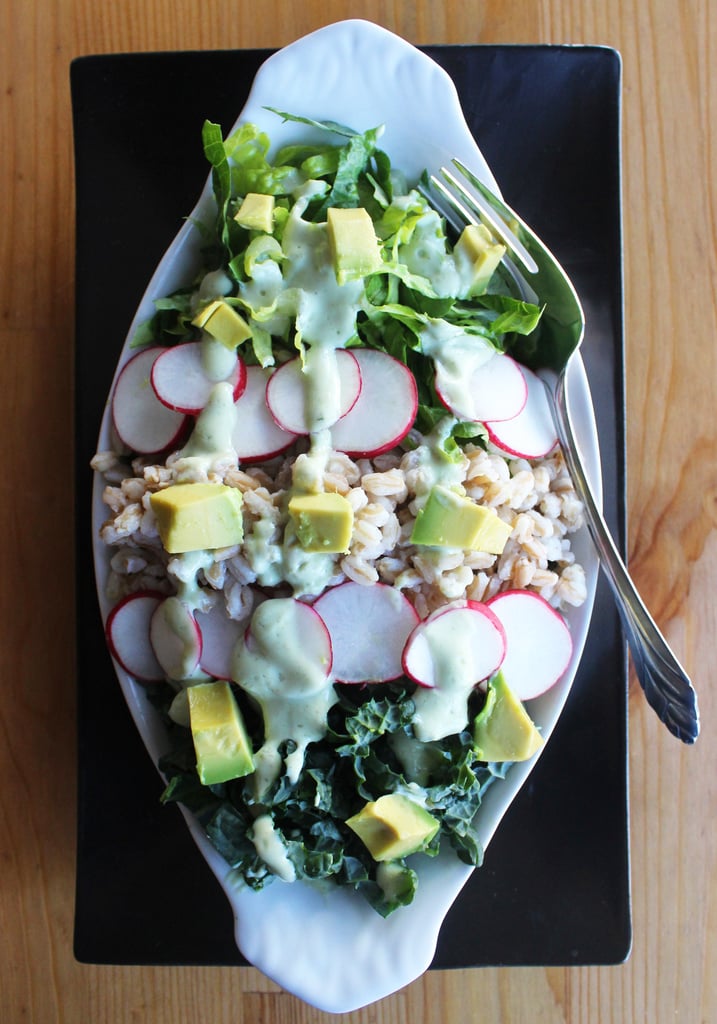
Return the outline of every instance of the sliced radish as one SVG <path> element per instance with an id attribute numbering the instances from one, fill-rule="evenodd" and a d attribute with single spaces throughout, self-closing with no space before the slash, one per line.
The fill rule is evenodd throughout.
<path id="1" fill-rule="evenodd" d="M 156 346 L 143 350 L 129 360 L 119 374 L 112 397 L 111 409 L 114 426 L 121 441 L 129 450 L 142 454 L 161 452 L 181 442 L 190 422 L 184 414 L 170 409 L 159 401 L 151 385 L 152 368 L 157 358 L 167 350 L 161 347 Z"/>
<path id="2" fill-rule="evenodd" d="M 332 671 L 333 654 L 331 640 L 327 626 L 313 607 L 295 598 L 273 598 L 263 602 L 256 608 L 244 637 L 244 648 L 250 655 L 249 671 L 242 672 L 242 652 L 240 647 L 237 662 L 241 676 L 240 684 L 261 701 L 271 700 L 277 697 L 287 700 L 298 699 L 316 691 L 318 679 L 323 686 Z M 266 661 L 266 670 L 261 669 L 262 661 Z"/>
<path id="3" fill-rule="evenodd" d="M 513 590 L 500 593 L 486 603 L 500 621 L 506 633 L 507 647 L 501 670 L 508 685 L 519 700 L 529 700 L 543 693 L 557 682 L 566 670 L 572 654 L 573 647 L 571 635 L 563 618 L 548 602 L 537 593 L 524 590 Z"/>
<path id="4" fill-rule="evenodd" d="M 457 418 L 474 422 L 508 420 L 518 415 L 525 405 L 527 398 L 527 385 L 521 366 L 511 357 L 497 352 L 473 369 L 468 380 L 457 380 L 449 374 L 439 361 L 436 366 L 435 386 L 439 399 Z"/>
<path id="5" fill-rule="evenodd" d="M 317 599 L 313 606 L 325 623 L 330 635 L 333 652 L 333 672 L 337 681 L 347 683 L 380 682 L 395 679 L 402 674 L 402 652 L 409 635 L 419 622 L 419 616 L 407 598 L 398 590 L 385 584 L 378 583 L 368 586 L 349 581 L 328 590 Z"/>
<path id="6" fill-rule="evenodd" d="M 165 679 L 165 674 L 156 657 L 150 641 L 150 623 L 155 610 L 165 600 L 164 595 L 154 591 L 138 591 L 123 598 L 110 612 L 107 618 L 105 630 L 110 652 L 125 671 L 139 682 L 146 683 L 156 683 Z"/>
<path id="7" fill-rule="evenodd" d="M 504 659 L 506 650 L 506 639 L 504 630 L 496 615 L 483 603 L 467 600 L 453 602 L 439 609 L 417 625 L 410 636 L 404 649 L 402 661 L 404 672 L 423 687 L 442 689 L 459 677 L 468 687 L 472 687 L 497 671 Z"/>
<path id="8" fill-rule="evenodd" d="M 216 602 L 208 612 L 196 611 L 195 618 L 201 633 L 202 640 L 200 662 L 200 669 L 217 679 L 228 680 L 232 679 L 232 658 L 235 646 L 246 630 L 246 621 L 238 621 L 229 617 L 222 602 Z"/>
<path id="9" fill-rule="evenodd" d="M 509 455 L 525 458 L 540 458 L 551 452 L 555 447 L 558 440 L 551 411 L 544 384 L 537 375 L 523 366 L 522 370 L 527 386 L 527 401 L 519 414 L 511 419 L 498 421 L 486 418 L 485 426 L 491 441 L 494 445 Z"/>
<path id="10" fill-rule="evenodd" d="M 189 342 L 168 348 L 158 356 L 153 365 L 151 375 L 151 384 L 159 400 L 170 409 L 195 416 L 199 414 L 206 404 L 216 382 L 208 376 L 202 362 L 202 342 Z M 242 360 L 236 356 L 233 370 L 225 379 L 233 388 L 235 400 L 239 398 L 246 384 L 246 367 Z"/>
<path id="11" fill-rule="evenodd" d="M 279 426 L 286 431 L 296 434 L 306 434 L 310 432 L 311 426 L 309 412 L 307 405 L 307 377 L 304 372 L 300 358 L 296 357 L 281 365 L 269 379 L 266 390 L 266 402 L 273 417 Z M 360 394 L 362 383 L 358 362 L 350 351 L 338 348 L 335 353 L 339 384 L 339 417 L 346 415 L 356 402 Z"/>
<path id="12" fill-rule="evenodd" d="M 165 599 L 155 610 L 150 620 L 150 639 L 156 658 L 169 679 L 179 681 L 189 677 L 198 669 L 202 648 L 202 635 L 191 608 L 177 597 L 172 596 Z"/>
<path id="13" fill-rule="evenodd" d="M 240 462 L 248 462 L 264 460 L 282 452 L 296 440 L 297 434 L 288 432 L 278 425 L 266 405 L 266 389 L 273 371 L 257 366 L 248 366 L 246 370 L 246 387 L 235 405 L 236 417 L 232 438 L 232 442 Z"/>
<path id="14" fill-rule="evenodd" d="M 359 365 L 361 376 L 361 392 L 353 408 L 331 427 L 333 448 L 354 457 L 374 456 L 390 450 L 402 441 L 413 425 L 418 405 L 416 381 L 407 366 L 381 350 L 359 348 L 351 350 Z"/>
<path id="15" fill-rule="evenodd" d="M 461 732 L 468 727 L 470 698 L 476 684 L 495 673 L 503 661 L 506 647 L 504 631 L 497 617 L 483 604 L 471 601 L 457 601 L 433 613 L 417 626 L 409 638 L 403 656 L 404 671 L 420 684 L 413 695 L 415 709 L 412 723 L 414 735 L 422 742 L 431 742 Z"/>

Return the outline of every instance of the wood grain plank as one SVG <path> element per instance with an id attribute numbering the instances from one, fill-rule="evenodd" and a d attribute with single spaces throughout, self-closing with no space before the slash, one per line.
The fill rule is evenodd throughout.
<path id="1" fill-rule="evenodd" d="M 28 5 L 2 0 L 0 28 L 0 196 L 0 349 L 3 385 L 0 424 L 6 443 L 0 502 L 3 584 L 0 590 L 0 645 L 4 666 L 0 719 L 0 974 L 4 1021 L 45 1023 L 82 1021 L 214 1024 L 332 1020 L 283 993 L 253 969 L 92 967 L 75 963 L 71 951 L 74 863 L 74 730 L 72 586 L 72 306 L 74 233 L 68 63 L 74 55 L 122 51 L 281 45 L 321 24 L 347 16 L 371 17 L 415 42 L 590 42 L 616 46 L 624 60 L 624 162 L 630 554 L 634 572 L 656 616 L 699 683 L 704 728 L 696 748 L 686 750 L 665 734 L 633 685 L 631 697 L 631 805 L 635 943 L 625 967 L 434 972 L 373 1007 L 346 1016 L 357 1023 L 398 1024 L 470 1019 L 502 1024 L 542 1021 L 554 1024 L 692 1023 L 717 1019 L 717 864 L 714 725 L 717 679 L 712 648 L 717 626 L 713 583 L 717 577 L 717 435 L 714 412 L 717 396 L 717 297 L 715 116 L 717 112 L 715 7 L 708 1 L 632 0 L 488 0 L 463 3 L 281 2 L 223 4 L 215 0 L 122 0 L 97 7 L 91 0 L 40 0 Z"/>

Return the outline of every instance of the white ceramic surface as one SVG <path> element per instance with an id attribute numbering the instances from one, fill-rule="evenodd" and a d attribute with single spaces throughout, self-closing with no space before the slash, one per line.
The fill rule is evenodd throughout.
<path id="1" fill-rule="evenodd" d="M 318 890 L 306 884 L 277 881 L 258 894 L 244 887 L 208 842 L 190 815 L 185 814 L 189 829 L 235 910 L 237 946 L 249 961 L 290 992 L 322 1010 L 339 1013 L 357 1009 L 402 988 L 430 967 L 442 920 L 472 871 L 450 853 L 416 862 L 421 884 L 415 902 L 384 920 L 359 896 L 345 891 Z M 412 181 L 426 168 L 431 172 L 456 155 L 495 188 L 495 182 L 466 125 L 454 85 L 442 69 L 410 44 L 374 24 L 354 19 L 325 27 L 278 52 L 261 67 L 239 121 L 254 121 L 268 132 L 275 148 L 312 130 L 285 123 L 264 108 L 274 107 L 317 119 L 331 119 L 361 130 L 385 124 L 381 145 Z M 597 576 L 597 560 L 585 531 L 573 538 L 577 556 L 587 570 L 588 601 L 567 614 L 574 640 L 574 657 L 563 680 L 531 705 L 531 713 L 548 738 L 570 691 L 589 625 Z M 188 219 L 153 276 L 128 334 L 153 312 L 152 301 L 188 279 L 194 265 L 197 235 Z M 571 379 L 571 409 L 590 480 L 600 495 L 600 471 L 598 442 L 588 384 L 582 362 L 576 359 Z M 506 780 L 490 787 L 479 813 L 478 831 L 485 847 L 533 766 L 534 761 L 512 767 Z M 147 703 L 142 689 L 116 665 L 120 686 L 149 753 L 156 763 L 165 743 L 163 731 Z M 104 593 L 109 553 L 98 540 L 98 530 L 106 511 L 101 501 L 102 481 L 97 476 L 94 489 L 94 542 L 99 602 L 105 618 L 110 608 Z M 105 412 L 97 449 L 107 448 L 110 437 L 109 410 Z M 211 202 L 209 179 L 195 211 L 198 220 Z M 130 355 L 125 343 L 117 371 Z"/>

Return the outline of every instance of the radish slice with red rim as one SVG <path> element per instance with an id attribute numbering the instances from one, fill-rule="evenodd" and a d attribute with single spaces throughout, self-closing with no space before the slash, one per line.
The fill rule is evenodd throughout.
<path id="1" fill-rule="evenodd" d="M 196 611 L 195 618 L 201 634 L 201 653 L 199 665 L 204 672 L 218 679 L 232 680 L 232 661 L 234 648 L 245 632 L 247 624 L 246 619 L 241 621 L 230 618 L 222 601 L 216 603 L 207 611 Z"/>
<path id="2" fill-rule="evenodd" d="M 202 635 L 191 608 L 177 597 L 172 596 L 165 599 L 155 610 L 150 621 L 150 640 L 155 654 L 167 677 L 172 680 L 180 681 L 189 677 L 195 672 L 199 665 L 202 648 Z"/>
<path id="3" fill-rule="evenodd" d="M 295 357 L 280 366 L 269 379 L 266 390 L 266 402 L 271 414 L 279 426 L 288 432 L 302 435 L 310 432 L 311 427 L 306 400 L 306 378 L 303 372 L 301 358 Z M 335 349 L 336 367 L 339 378 L 339 416 L 345 416 L 356 402 L 361 390 L 361 376 L 358 363 L 351 352 L 345 349 Z"/>
<path id="4" fill-rule="evenodd" d="M 435 388 L 441 402 L 459 419 L 475 422 L 483 422 L 487 420 L 509 420 L 518 415 L 526 404 L 528 391 L 523 369 L 512 357 L 496 352 L 484 362 L 474 369 L 468 382 L 462 379 L 458 382 L 438 363 L 435 374 Z"/>
<path id="5" fill-rule="evenodd" d="M 573 650 L 572 636 L 563 617 L 539 593 L 523 590 L 510 590 L 498 594 L 486 603 L 500 621 L 505 631 L 507 643 L 506 654 L 501 668 L 504 678 L 515 695 L 521 700 L 533 699 L 557 683 L 567 669 Z"/>
<path id="6" fill-rule="evenodd" d="M 524 458 L 540 458 L 549 454 L 557 444 L 558 440 L 550 407 L 543 382 L 537 375 L 523 366 L 522 370 L 527 386 L 527 400 L 522 410 L 513 418 L 506 420 L 484 422 L 491 442 L 508 455 Z"/>
<path id="7" fill-rule="evenodd" d="M 298 435 L 287 431 L 280 427 L 267 407 L 266 400 L 267 385 L 272 375 L 272 370 L 250 365 L 246 370 L 246 387 L 235 404 L 235 423 L 232 436 L 232 441 L 240 462 L 250 462 L 264 460 L 281 453 L 295 441 Z"/>
<path id="8" fill-rule="evenodd" d="M 120 441 L 129 449 L 140 454 L 158 453 L 180 444 L 186 433 L 190 422 L 185 414 L 170 409 L 159 401 L 150 383 L 152 370 L 155 360 L 168 349 L 158 346 L 153 346 L 138 353 L 127 362 L 119 373 L 112 396 L 111 411 L 113 424 Z"/>
<path id="9" fill-rule="evenodd" d="M 379 582 L 368 586 L 348 581 L 328 590 L 317 599 L 313 606 L 327 626 L 331 639 L 333 654 L 333 672 L 337 681 L 348 683 L 383 682 L 398 678 L 402 673 L 402 652 L 408 637 L 419 621 L 419 616 L 407 598 L 399 590 Z"/>
<path id="10" fill-rule="evenodd" d="M 271 608 L 264 607 L 282 605 L 282 625 L 287 636 L 301 637 L 301 660 L 311 665 L 319 665 L 324 678 L 328 679 L 332 670 L 333 654 L 331 639 L 328 628 L 320 615 L 312 605 L 295 598 L 273 598 L 259 604 L 252 615 L 252 620 L 244 635 L 244 646 L 258 658 L 269 656 L 271 652 L 255 636 L 257 615 L 263 620 L 268 611 L 267 620 L 271 626 Z M 301 695 L 301 686 L 313 674 L 297 672 L 295 680 L 288 671 L 283 677 L 282 696 L 288 700 Z M 245 680 L 239 683 L 256 695 L 266 686 L 265 681 L 260 681 L 259 689 L 248 686 Z M 272 689 L 274 684 L 270 682 L 268 689 Z M 271 680 L 272 672 L 266 678 Z"/>
<path id="11" fill-rule="evenodd" d="M 417 625 L 408 640 L 403 653 L 403 666 L 405 673 L 423 687 L 440 688 L 442 676 L 449 672 L 453 676 L 459 675 L 470 687 L 489 677 L 501 667 L 506 651 L 506 639 L 503 627 L 492 610 L 479 601 L 457 601 L 438 609 Z"/>
<path id="12" fill-rule="evenodd" d="M 152 617 L 157 608 L 165 599 L 164 595 L 155 591 L 138 591 L 123 598 L 111 610 L 106 620 L 105 631 L 110 652 L 125 671 L 139 682 L 151 684 L 163 681 L 165 674 L 153 650 L 150 639 L 150 625 Z"/>
<path id="13" fill-rule="evenodd" d="M 486 605 L 471 601 L 457 601 L 433 613 L 415 628 L 405 648 L 403 660 L 405 671 L 419 684 L 413 696 L 415 708 L 413 723 L 414 736 L 422 742 L 429 742 L 462 732 L 469 725 L 469 703 L 475 686 L 498 670 L 505 656 L 505 633 L 499 621 Z"/>
<path id="14" fill-rule="evenodd" d="M 357 348 L 351 350 L 358 363 L 361 374 L 361 391 L 353 408 L 334 424 L 331 430 L 333 448 L 354 457 L 374 456 L 388 451 L 402 441 L 411 428 L 416 416 L 418 401 L 416 382 L 409 368 L 393 357 L 379 350 Z"/>
<path id="15" fill-rule="evenodd" d="M 196 416 L 205 406 L 217 381 L 213 380 L 208 376 L 202 358 L 202 342 L 187 342 L 166 349 L 158 356 L 153 365 L 151 375 L 152 386 L 161 403 L 170 409 Z M 246 385 L 246 366 L 239 357 L 235 357 L 233 370 L 223 379 L 232 385 L 235 400 L 239 398 Z"/>

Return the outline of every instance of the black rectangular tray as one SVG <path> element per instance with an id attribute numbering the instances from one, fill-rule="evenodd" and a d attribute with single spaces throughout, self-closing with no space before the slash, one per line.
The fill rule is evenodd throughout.
<path id="1" fill-rule="evenodd" d="M 232 913 L 220 887 L 196 849 L 176 808 L 160 806 L 161 782 L 135 730 L 106 651 L 94 588 L 90 522 L 91 460 L 111 378 L 126 332 L 156 264 L 195 202 L 207 174 L 199 133 L 206 117 L 229 129 L 238 115 L 258 68 L 271 50 L 112 55 L 80 58 L 71 67 L 76 165 L 77 228 L 76 381 L 79 814 L 74 948 L 77 959 L 95 964 L 244 964 L 234 944 Z M 439 968 L 491 965 L 574 965 L 621 962 L 630 949 L 629 855 L 627 801 L 627 679 L 625 647 L 607 586 L 600 582 L 588 645 L 567 706 L 548 746 L 443 926 L 433 966 Z M 589 323 L 584 352 L 600 435 L 606 520 L 624 548 L 625 486 L 620 183 L 620 58 L 613 50 L 599 47 L 461 45 L 424 48 L 455 80 L 469 124 L 508 200 L 547 242 L 572 276 L 585 305 Z"/>

